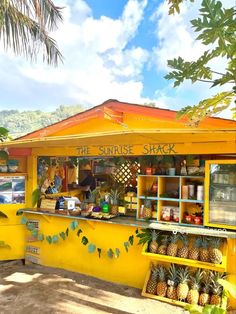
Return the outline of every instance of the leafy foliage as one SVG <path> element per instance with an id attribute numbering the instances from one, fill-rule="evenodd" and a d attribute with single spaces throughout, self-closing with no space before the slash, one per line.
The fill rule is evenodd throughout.
<path id="1" fill-rule="evenodd" d="M 61 9 L 55 5 L 51 0 L 46 0 L 42 1 L 38 0 L 13 0 L 9 1 L 0 1 L 0 37 L 3 41 L 4 47 L 12 49 L 16 55 L 23 55 L 35 62 L 40 47 L 43 49 L 43 60 L 52 65 L 57 65 L 59 60 L 62 60 L 62 56 L 55 41 L 47 33 L 57 28 L 57 22 L 62 21 Z"/>
<path id="2" fill-rule="evenodd" d="M 151 241 L 152 237 L 151 234 L 151 230 L 149 229 L 141 229 L 139 233 L 137 233 L 136 237 L 140 239 L 139 240 L 138 245 L 143 245 Z"/>
<path id="3" fill-rule="evenodd" d="M 44 112 L 39 110 L 31 111 L 25 111 L 21 112 L 17 110 L 4 110 L 0 111 L 0 124 L 3 128 L 0 128 L 0 142 L 1 139 L 5 140 L 9 137 L 15 138 L 19 137 L 36 130 L 42 128 L 67 118 L 80 112 L 83 110 L 83 106 L 79 105 L 69 106 L 61 105 L 55 110 L 51 112 Z M 1 129 L 6 130 L 10 130 L 6 133 L 1 131 Z"/>
<path id="4" fill-rule="evenodd" d="M 189 311 L 190 314 L 226 314 L 226 310 L 217 306 L 208 304 L 203 307 L 202 307 L 195 305 L 187 305 L 186 304 L 185 309 Z"/>
<path id="5" fill-rule="evenodd" d="M 235 97 L 236 91 L 234 86 L 236 83 L 236 56 L 235 52 L 236 48 L 236 35 L 235 10 L 233 7 L 228 9 L 223 8 L 221 1 L 211 0 L 202 0 L 199 18 L 190 21 L 195 32 L 199 34 L 196 39 L 202 42 L 206 46 L 210 46 L 197 61 L 186 61 L 179 57 L 172 60 L 168 60 L 168 66 L 173 70 L 164 77 L 169 80 L 174 80 L 174 87 L 178 86 L 186 80 L 191 80 L 192 83 L 199 81 L 210 84 L 211 89 L 212 87 L 233 84 L 228 90 L 215 95 L 210 98 L 200 101 L 199 104 L 193 107 L 188 106 L 182 109 L 179 113 L 179 117 L 186 116 L 190 117 L 190 124 L 197 125 L 204 117 L 214 115 L 229 107 Z M 218 58 L 225 58 L 227 61 L 227 65 L 223 73 L 216 72 L 210 65 L 211 61 Z M 169 0 L 171 15 L 174 11 L 179 12 L 179 4 L 183 2 L 182 0 Z M 234 107 L 233 114 L 234 118 L 236 112 Z"/>
<path id="6" fill-rule="evenodd" d="M 38 189 L 38 188 L 34 190 L 32 194 L 32 205 L 33 207 L 39 202 L 41 194 L 40 189 Z"/>
<path id="7" fill-rule="evenodd" d="M 9 137 L 9 132 L 6 128 L 2 127 L 0 127 L 0 142 L 2 142 L 6 141 Z M 1 157 L 3 157 L 3 155 L 4 151 L 1 151 L 2 155 Z M 6 152 L 4 153 L 8 155 Z M 7 157 L 8 159 L 8 156 Z"/>
<path id="8" fill-rule="evenodd" d="M 184 2 L 184 0 L 168 0 L 169 8 L 169 14 L 171 15 L 175 13 L 180 13 L 180 4 Z M 194 2 L 194 0 L 190 0 L 190 2 Z"/>

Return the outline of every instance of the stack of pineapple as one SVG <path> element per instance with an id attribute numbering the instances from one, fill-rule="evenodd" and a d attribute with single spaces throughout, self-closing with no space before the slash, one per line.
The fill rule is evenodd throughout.
<path id="1" fill-rule="evenodd" d="M 216 264 L 222 264 L 222 253 L 220 249 L 222 243 L 222 239 L 214 237 L 208 238 L 204 237 L 196 237 L 192 243 L 191 248 L 189 244 L 189 239 L 188 235 L 171 234 L 161 233 L 151 229 L 150 233 L 149 252 L 154 253 L 176 257 L 188 259 L 199 260 L 203 262 L 208 262 Z M 178 245 L 182 242 L 181 246 Z"/>
<path id="2" fill-rule="evenodd" d="M 207 304 L 221 306 L 222 300 L 223 287 L 218 283 L 218 279 L 227 277 L 225 273 L 220 273 L 212 271 L 204 271 L 200 269 L 193 271 L 186 267 L 182 267 L 171 264 L 168 270 L 165 266 L 152 264 L 151 267 L 151 274 L 146 286 L 146 293 L 168 298 L 173 300 L 177 300 L 197 305 L 204 306 Z"/>

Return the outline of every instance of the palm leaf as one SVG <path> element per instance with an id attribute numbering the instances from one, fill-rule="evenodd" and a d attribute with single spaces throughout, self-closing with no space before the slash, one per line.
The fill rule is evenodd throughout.
<path id="1" fill-rule="evenodd" d="M 57 26 L 57 22 L 62 20 L 61 9 L 55 6 L 51 0 L 40 1 L 40 0 L 13 0 L 9 1 L 0 1 L 0 39 L 3 39 L 5 49 L 9 48 L 13 50 L 15 54 L 19 54 L 31 59 L 32 60 L 36 60 L 39 46 L 42 48 L 43 60 L 52 65 L 56 66 L 59 60 L 62 60 L 62 56 L 55 41 L 48 35 L 48 31 L 54 30 Z"/>

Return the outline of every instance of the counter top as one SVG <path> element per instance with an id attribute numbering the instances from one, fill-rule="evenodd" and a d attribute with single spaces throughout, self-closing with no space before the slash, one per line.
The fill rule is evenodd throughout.
<path id="1" fill-rule="evenodd" d="M 135 217 L 119 216 L 108 220 L 104 219 L 100 219 L 77 216 L 64 215 L 60 214 L 43 212 L 31 210 L 21 210 L 27 214 L 33 214 L 41 216 L 56 217 L 75 220 L 75 219 L 88 221 L 91 222 L 106 223 L 111 224 L 124 225 L 141 228 L 150 228 L 158 230 L 167 231 L 171 231 L 174 233 L 190 234 L 199 235 L 211 236 L 229 238 L 236 238 L 236 232 L 232 231 L 229 231 L 225 229 L 205 227 L 199 227 L 185 226 L 169 224 L 165 223 L 166 224 L 151 221 L 147 222 L 138 220 L 137 221 Z"/>

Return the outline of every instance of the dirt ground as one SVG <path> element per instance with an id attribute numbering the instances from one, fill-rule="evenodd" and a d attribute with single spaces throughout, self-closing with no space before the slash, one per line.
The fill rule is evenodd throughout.
<path id="1" fill-rule="evenodd" d="M 130 314 L 136 313 L 149 314 L 155 313 L 162 314 L 172 313 L 179 314 L 187 313 L 183 309 L 151 299 L 143 298 L 139 289 L 129 287 L 104 281 L 88 276 L 68 271 L 35 265 L 22 265 L 21 261 L 14 262 L 0 263 L 0 314 L 31 313 L 37 314 L 38 313 L 69 313 L 90 314 L 99 313 Z"/>

